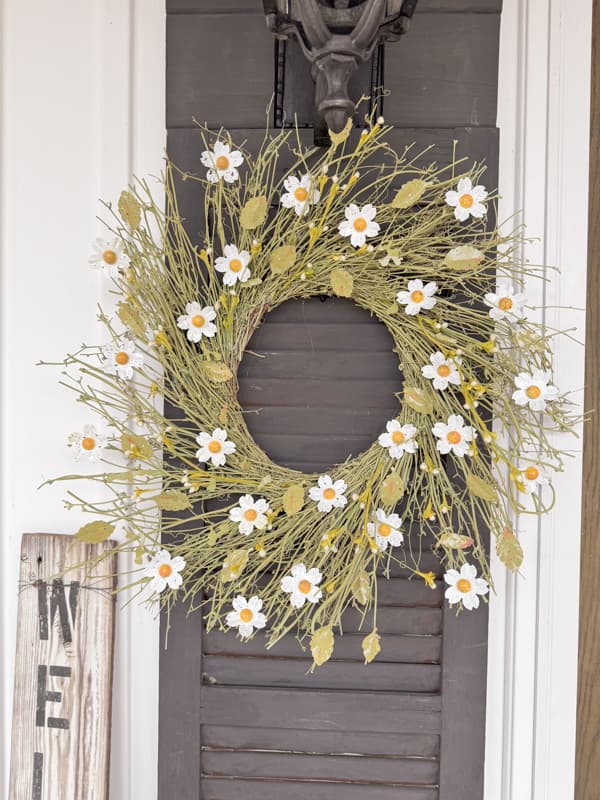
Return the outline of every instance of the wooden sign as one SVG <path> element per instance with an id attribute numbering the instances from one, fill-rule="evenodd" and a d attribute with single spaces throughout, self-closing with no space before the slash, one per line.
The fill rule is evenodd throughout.
<path id="1" fill-rule="evenodd" d="M 109 541 L 89 546 L 69 536 L 45 534 L 25 534 L 22 538 L 12 732 L 12 749 L 9 800 L 107 800 L 108 793 L 114 629 L 116 554 L 112 554 L 92 571 L 69 567 L 96 558 L 114 545 Z"/>

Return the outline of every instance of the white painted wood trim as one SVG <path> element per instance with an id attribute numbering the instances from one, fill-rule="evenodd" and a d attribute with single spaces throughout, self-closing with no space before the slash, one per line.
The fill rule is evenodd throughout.
<path id="1" fill-rule="evenodd" d="M 585 287 L 587 260 L 587 214 L 592 0 L 505 0 L 502 21 L 499 95 L 501 219 L 521 211 L 530 236 L 542 238 L 527 245 L 526 256 L 534 263 L 559 266 L 561 275 L 547 272 L 552 281 L 544 291 L 531 287 L 529 295 L 550 308 L 542 319 L 550 328 L 577 328 L 577 336 L 582 342 L 585 335 Z M 574 457 L 556 481 L 557 503 L 553 511 L 539 522 L 525 517 L 515 521 L 527 555 L 521 578 L 505 577 L 498 581 L 498 595 L 491 600 L 486 753 L 486 800 L 568 800 L 574 796 L 574 778 L 581 473 L 581 440 L 574 444 Z M 572 390 L 574 402 L 583 403 L 584 347 L 564 339 L 556 348 L 556 382 L 562 390 Z M 555 443 L 571 448 L 573 443 L 556 437 Z M 499 564 L 495 575 L 503 575 Z"/>

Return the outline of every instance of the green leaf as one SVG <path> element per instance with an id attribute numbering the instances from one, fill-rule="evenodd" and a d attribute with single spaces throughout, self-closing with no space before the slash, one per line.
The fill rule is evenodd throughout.
<path id="1" fill-rule="evenodd" d="M 117 313 L 121 322 L 133 332 L 138 338 L 146 340 L 146 327 L 143 322 L 139 312 L 135 307 L 128 303 L 124 302 L 120 302 L 117 307 Z"/>
<path id="2" fill-rule="evenodd" d="M 225 363 L 220 361 L 204 361 L 202 364 L 203 369 L 209 379 L 216 383 L 221 383 L 226 382 L 233 378 L 233 373 Z"/>
<path id="3" fill-rule="evenodd" d="M 471 494 L 484 500 L 491 503 L 496 503 L 498 500 L 496 490 L 494 485 L 487 482 L 478 476 L 472 473 L 468 473 L 466 481 L 467 487 Z"/>
<path id="4" fill-rule="evenodd" d="M 282 502 L 285 513 L 290 516 L 299 512 L 304 505 L 305 499 L 305 492 L 303 484 L 294 484 L 289 487 L 284 494 Z"/>
<path id="5" fill-rule="evenodd" d="M 521 544 L 512 531 L 507 527 L 497 539 L 496 544 L 496 551 L 498 556 L 508 569 L 515 571 L 519 569 L 523 561 L 524 556 Z"/>
<path id="6" fill-rule="evenodd" d="M 463 245 L 449 250 L 443 262 L 448 266 L 459 271 L 472 269 L 478 266 L 483 259 L 483 254 L 473 246 L 469 245 Z"/>
<path id="7" fill-rule="evenodd" d="M 142 436 L 128 432 L 121 435 L 121 447 L 124 454 L 129 458 L 135 458 L 150 459 L 153 455 L 153 448 L 149 441 Z"/>
<path id="8" fill-rule="evenodd" d="M 121 192 L 118 203 L 118 210 L 123 220 L 128 226 L 131 232 L 134 232 L 139 226 L 141 218 L 141 210 L 139 202 L 131 192 L 125 190 Z"/>
<path id="9" fill-rule="evenodd" d="M 272 273 L 277 275 L 286 273 L 294 264 L 296 259 L 296 249 L 294 245 L 283 245 L 273 250 L 270 257 L 270 268 Z"/>
<path id="10" fill-rule="evenodd" d="M 391 204 L 394 208 L 403 209 L 409 208 L 417 202 L 422 196 L 426 189 L 431 184 L 421 179 L 413 179 L 404 184 L 397 192 Z"/>
<path id="11" fill-rule="evenodd" d="M 351 588 L 354 599 L 359 603 L 363 605 L 366 605 L 371 597 L 371 582 L 369 576 L 365 571 L 361 571 L 352 584 Z"/>
<path id="12" fill-rule="evenodd" d="M 379 496 L 384 505 L 393 506 L 400 500 L 404 493 L 404 483 L 401 477 L 392 471 L 382 482 L 379 489 Z"/>
<path id="13" fill-rule="evenodd" d="M 331 627 L 327 626 L 316 630 L 312 636 L 310 642 L 311 652 L 315 665 L 320 666 L 329 660 L 333 652 L 334 646 L 334 635 Z"/>
<path id="14" fill-rule="evenodd" d="M 248 200 L 242 209 L 240 217 L 240 224 L 243 229 L 248 230 L 253 230 L 262 224 L 266 218 L 267 208 L 267 201 L 266 196 L 262 195 Z"/>
<path id="15" fill-rule="evenodd" d="M 380 643 L 380 637 L 377 632 L 376 628 L 362 640 L 362 649 L 365 660 L 365 664 L 372 662 L 381 650 Z"/>
<path id="16" fill-rule="evenodd" d="M 75 535 L 75 538 L 85 543 L 92 544 L 100 543 L 108 539 L 115 529 L 115 525 L 100 520 L 88 523 L 80 528 Z"/>
<path id="17" fill-rule="evenodd" d="M 425 393 L 425 392 L 415 387 L 404 387 L 404 402 L 414 410 L 419 413 L 428 415 L 432 413 L 432 406 L 431 401 Z"/>
<path id="18" fill-rule="evenodd" d="M 342 268 L 337 268 L 332 270 L 330 278 L 333 291 L 337 296 L 344 297 L 351 297 L 353 290 L 353 279 L 349 272 Z"/>
<path id="19" fill-rule="evenodd" d="M 170 511 L 179 511 L 189 509 L 191 506 L 189 495 L 181 491 L 175 490 L 169 490 L 153 498 L 156 504 L 161 510 Z"/>

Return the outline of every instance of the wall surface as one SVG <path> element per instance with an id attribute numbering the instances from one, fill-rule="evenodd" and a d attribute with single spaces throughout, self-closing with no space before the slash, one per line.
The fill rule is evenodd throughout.
<path id="1" fill-rule="evenodd" d="M 73 469 L 65 437 L 87 418 L 57 384 L 55 371 L 35 366 L 37 359 L 55 360 L 82 341 L 97 341 L 96 306 L 109 300 L 99 276 L 86 267 L 90 242 L 100 231 L 97 198 L 115 199 L 131 175 L 158 171 L 164 138 L 164 5 L 162 0 L 59 0 L 52 4 L 4 0 L 2 7 L 2 152 L 0 242 L 2 263 L 0 324 L 1 332 L 0 458 L 2 463 L 0 565 L 0 608 L 3 651 L 0 676 L 2 788 L 7 781 L 19 542 L 23 531 L 74 532 L 81 521 L 63 508 L 64 489 L 36 489 L 44 479 Z M 533 262 L 561 265 L 562 272 L 546 292 L 545 304 L 571 307 L 548 311 L 547 324 L 557 327 L 577 327 L 577 337 L 582 339 L 585 268 L 589 72 L 591 0 L 504 0 L 500 95 L 502 218 L 522 208 L 532 236 L 544 237 L 527 250 Z M 571 465 L 557 484 L 559 500 L 553 514 L 540 525 L 518 521 L 528 559 L 523 579 L 502 581 L 491 605 L 486 776 L 486 800 L 567 800 L 572 797 L 576 666 L 580 451 L 578 442 Z M 154 619 L 134 605 L 119 615 L 111 800 L 151 800 L 155 797 L 158 636 Z M 565 340 L 557 352 L 557 380 L 580 401 L 583 382 L 583 348 Z"/>

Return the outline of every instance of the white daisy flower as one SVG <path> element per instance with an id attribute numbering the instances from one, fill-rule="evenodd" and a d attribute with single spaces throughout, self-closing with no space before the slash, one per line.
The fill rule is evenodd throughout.
<path id="1" fill-rule="evenodd" d="M 108 438 L 104 432 L 97 426 L 93 424 L 88 424 L 83 427 L 82 432 L 74 432 L 69 435 L 68 440 L 68 446 L 72 447 L 74 456 L 76 460 L 80 460 L 84 458 L 91 461 L 97 461 L 101 458 L 103 448 L 105 448 L 108 442 Z"/>
<path id="2" fill-rule="evenodd" d="M 247 494 L 240 497 L 239 504 L 230 510 L 229 517 L 232 521 L 239 523 L 238 529 L 241 534 L 248 535 L 255 529 L 262 530 L 267 526 L 268 519 L 266 514 L 269 514 L 271 509 L 267 500 L 263 498 L 259 498 L 255 501 L 252 495 Z"/>
<path id="3" fill-rule="evenodd" d="M 93 244 L 93 251 L 88 260 L 89 267 L 101 269 L 108 277 L 117 278 L 121 271 L 129 267 L 130 261 L 123 251 L 123 246 L 121 240 L 117 238 L 111 240 L 107 240 L 102 238 L 97 238 Z"/>
<path id="4" fill-rule="evenodd" d="M 216 317 L 216 310 L 211 306 L 203 306 L 199 303 L 195 301 L 185 305 L 185 309 L 186 313 L 178 317 L 177 322 L 177 326 L 183 330 L 187 330 L 187 339 L 192 342 L 197 343 L 204 337 L 211 338 L 216 334 L 217 329 L 213 321 Z"/>
<path id="5" fill-rule="evenodd" d="M 473 427 L 465 425 L 462 415 L 449 415 L 447 423 L 439 422 L 433 426 L 432 432 L 438 439 L 436 446 L 439 452 L 443 454 L 452 453 L 459 457 L 463 457 L 469 453 L 475 432 Z"/>
<path id="6" fill-rule="evenodd" d="M 288 191 L 281 195 L 281 204 L 287 208 L 294 208 L 295 212 L 298 216 L 303 216 L 307 214 L 311 205 L 316 204 L 320 198 L 320 192 L 312 186 L 311 175 L 305 174 L 299 179 L 294 176 L 288 176 L 284 181 L 284 188 Z"/>
<path id="7" fill-rule="evenodd" d="M 402 544 L 404 537 L 400 529 L 402 521 L 401 517 L 397 514 L 393 513 L 388 515 L 381 508 L 376 511 L 376 522 L 368 522 L 367 530 L 370 537 L 375 539 L 376 543 L 380 550 L 385 551 L 388 545 L 392 547 L 398 546 Z"/>
<path id="8" fill-rule="evenodd" d="M 415 279 L 408 282 L 406 291 L 400 291 L 397 295 L 397 302 L 401 305 L 405 305 L 405 313 L 408 315 L 416 315 L 422 310 L 430 310 L 435 306 L 437 301 L 434 296 L 438 288 L 436 282 L 428 282 L 425 286 L 420 279 Z"/>
<path id="9" fill-rule="evenodd" d="M 444 580 L 448 585 L 445 596 L 451 606 L 461 601 L 464 608 L 471 610 L 479 607 L 479 596 L 487 594 L 489 590 L 487 582 L 482 578 L 477 578 L 477 571 L 474 565 L 467 564 L 463 564 L 460 571 L 453 569 L 448 570 L 444 576 Z"/>
<path id="10" fill-rule="evenodd" d="M 232 183 L 238 180 L 239 174 L 237 168 L 242 164 L 244 159 L 242 153 L 236 150 L 231 151 L 229 144 L 218 141 L 216 141 L 212 150 L 203 151 L 201 155 L 201 163 L 205 166 L 209 168 L 207 174 L 207 180 L 211 182 L 216 182 L 221 178 L 228 183 Z"/>
<path id="11" fill-rule="evenodd" d="M 460 385 L 460 376 L 458 369 L 460 361 L 449 358 L 445 358 L 442 352 L 438 351 L 430 356 L 430 364 L 423 366 L 421 370 L 424 377 L 431 380 L 435 389 L 442 391 L 446 390 L 450 384 L 456 385 Z"/>
<path id="12" fill-rule="evenodd" d="M 456 219 L 460 221 L 465 221 L 471 216 L 480 219 L 486 214 L 486 206 L 484 202 L 488 194 L 484 186 L 480 185 L 474 186 L 470 178 L 464 177 L 459 180 L 456 192 L 452 190 L 447 192 L 445 197 L 446 203 L 454 208 L 454 214 Z"/>
<path id="13" fill-rule="evenodd" d="M 214 466 L 223 466 L 226 462 L 226 457 L 234 453 L 236 449 L 235 443 L 227 439 L 227 433 L 225 429 L 215 428 L 211 434 L 204 432 L 199 433 L 195 441 L 201 446 L 196 453 L 196 457 L 199 462 L 206 462 L 210 461 Z"/>
<path id="14" fill-rule="evenodd" d="M 133 377 L 135 369 L 140 369 L 144 364 L 144 358 L 141 352 L 137 351 L 135 347 L 135 343 L 129 339 L 122 339 L 115 342 L 111 343 L 103 347 L 102 352 L 103 357 L 102 366 L 103 370 L 109 374 L 116 375 L 120 378 L 125 380 L 129 380 Z"/>
<path id="15" fill-rule="evenodd" d="M 386 432 L 381 434 L 378 438 L 379 444 L 383 447 L 388 448 L 390 457 L 398 459 L 405 453 L 413 454 L 418 448 L 418 444 L 415 438 L 418 429 L 413 424 L 402 424 L 397 420 L 391 420 L 386 423 Z"/>
<path id="16" fill-rule="evenodd" d="M 548 478 L 538 466 L 534 465 L 530 465 L 521 471 L 520 476 L 520 483 L 522 484 L 523 490 L 527 494 L 534 494 L 540 486 L 547 485 L 550 483 Z"/>
<path id="17" fill-rule="evenodd" d="M 330 476 L 326 474 L 319 477 L 318 482 L 318 486 L 310 488 L 309 493 L 310 498 L 316 502 L 318 510 L 325 513 L 329 513 L 334 508 L 344 507 L 347 503 L 347 499 L 344 494 L 348 484 L 343 480 L 338 480 L 333 482 Z"/>
<path id="18" fill-rule="evenodd" d="M 485 293 L 484 300 L 486 305 L 490 307 L 489 316 L 493 319 L 497 321 L 505 320 L 516 321 L 523 316 L 522 309 L 527 300 L 525 294 L 515 292 L 512 282 L 508 280 L 500 280 L 495 293 Z"/>
<path id="19" fill-rule="evenodd" d="M 377 235 L 380 230 L 379 224 L 375 222 L 376 208 L 371 204 L 360 207 L 355 204 L 350 204 L 344 211 L 346 219 L 339 224 L 338 229 L 341 236 L 346 237 L 350 237 L 350 241 L 353 246 L 357 248 L 363 246 L 366 242 L 367 237 L 372 237 Z"/>
<path id="20" fill-rule="evenodd" d="M 241 638 L 246 638 L 250 636 L 255 629 L 263 629 L 266 625 L 266 617 L 261 611 L 263 604 L 262 600 L 258 597 L 254 596 L 247 600 L 241 595 L 237 595 L 232 602 L 233 610 L 226 615 L 226 624 L 230 627 L 236 627 Z"/>
<path id="21" fill-rule="evenodd" d="M 171 589 L 176 590 L 182 585 L 183 580 L 180 573 L 184 568 L 186 564 L 185 560 L 179 556 L 172 558 L 167 550 L 162 549 L 153 556 L 144 572 L 144 576 L 151 579 L 149 585 L 151 590 L 157 593 L 161 593 L 167 586 Z"/>
<path id="22" fill-rule="evenodd" d="M 251 272 L 247 265 L 250 260 L 250 253 L 245 250 L 239 251 L 235 245 L 229 244 L 224 247 L 224 256 L 217 258 L 215 262 L 215 270 L 223 273 L 223 284 L 229 286 L 234 286 L 237 282 L 244 283 L 250 278 Z"/>
<path id="23" fill-rule="evenodd" d="M 303 563 L 298 563 L 291 568 L 291 574 L 282 578 L 281 585 L 282 590 L 290 595 L 290 603 L 296 608 L 302 607 L 306 601 L 313 603 L 319 602 L 322 597 L 322 591 L 318 588 L 318 584 L 322 581 L 322 576 L 318 569 L 314 568 L 307 570 Z"/>
<path id="24" fill-rule="evenodd" d="M 512 393 L 512 398 L 515 403 L 520 406 L 528 405 L 531 410 L 536 411 L 543 411 L 547 408 L 547 403 L 555 401 L 558 396 L 558 391 L 557 387 L 550 385 L 551 373 L 543 370 L 534 370 L 531 374 L 523 372 L 518 375 L 515 379 L 516 391 Z"/>

